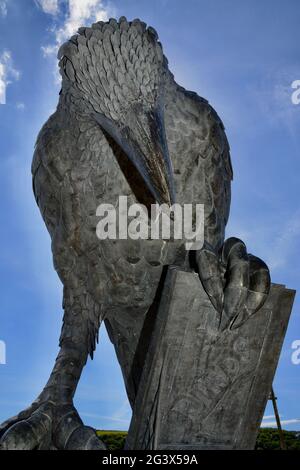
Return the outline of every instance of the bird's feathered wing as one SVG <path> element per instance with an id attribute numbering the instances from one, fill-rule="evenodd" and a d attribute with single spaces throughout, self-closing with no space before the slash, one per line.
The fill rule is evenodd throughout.
<path id="1" fill-rule="evenodd" d="M 118 195 L 127 193 L 134 203 L 134 198 L 112 150 L 103 132 L 91 116 L 93 112 L 106 112 L 111 119 L 126 114 L 126 107 L 139 100 L 146 101 L 150 106 L 162 91 L 159 87 L 161 77 L 165 74 L 166 82 L 164 101 L 165 122 L 168 145 L 173 164 L 178 202 L 205 204 L 206 236 L 213 246 L 222 245 L 230 204 L 230 182 L 232 175 L 228 145 L 222 122 L 206 101 L 178 86 L 169 72 L 154 30 L 137 21 L 130 23 L 123 19 L 119 24 L 113 20 L 106 24 L 100 24 L 80 30 L 80 34 L 67 43 L 60 52 L 60 63 L 63 74 L 63 87 L 57 111 L 45 124 L 38 138 L 32 166 L 34 194 L 50 234 L 55 267 L 68 291 L 67 305 L 72 305 L 73 292 L 89 293 L 100 302 L 109 297 L 129 306 L 133 303 L 148 305 L 155 294 L 163 265 L 172 262 L 172 256 L 166 256 L 165 242 L 158 246 L 142 240 L 124 244 L 100 243 L 95 234 L 97 206 L 103 201 L 116 204 Z M 96 334 L 102 313 L 89 302 L 84 302 L 83 316 L 88 319 L 90 326 L 89 352 L 94 350 Z M 123 66 L 127 79 L 119 73 Z"/>
<path id="2" fill-rule="evenodd" d="M 179 86 L 171 78 L 166 97 L 165 114 L 166 130 L 170 154 L 173 162 L 177 198 L 179 203 L 195 203 L 204 204 L 205 219 L 204 224 L 204 233 L 206 241 L 218 250 L 224 241 L 224 234 L 229 214 L 231 197 L 231 181 L 233 177 L 229 146 L 222 121 L 206 100 L 200 97 L 195 92 L 190 92 Z"/>

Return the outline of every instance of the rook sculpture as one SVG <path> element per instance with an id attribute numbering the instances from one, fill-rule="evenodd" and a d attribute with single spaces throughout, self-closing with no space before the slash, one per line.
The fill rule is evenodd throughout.
<path id="1" fill-rule="evenodd" d="M 229 148 L 223 124 L 215 111 L 206 100 L 178 85 L 170 71 L 155 30 L 139 20 L 129 22 L 123 17 L 83 28 L 61 47 L 58 54 L 62 83 L 57 109 L 45 124 L 38 135 L 32 166 L 34 195 L 51 238 L 54 266 L 64 286 L 63 301 L 64 314 L 59 353 L 49 380 L 42 392 L 29 408 L 1 425 L 1 449 L 104 449 L 92 429 L 83 424 L 73 404 L 73 398 L 83 368 L 89 355 L 93 357 L 100 324 L 104 320 L 121 366 L 130 403 L 134 408 L 144 366 L 148 366 L 147 351 L 159 338 L 151 336 L 160 307 L 164 300 L 164 283 L 167 267 L 171 265 L 196 273 L 200 293 L 210 317 L 205 320 L 220 335 L 234 330 L 237 341 L 233 347 L 240 348 L 238 327 L 247 323 L 266 301 L 270 286 L 269 269 L 260 259 L 248 254 L 243 242 L 235 237 L 224 242 L 224 233 L 229 214 L 232 171 Z M 199 251 L 187 253 L 183 240 L 99 240 L 96 236 L 96 210 L 100 203 L 109 203 L 116 207 L 119 195 L 127 195 L 130 203 L 142 203 L 149 209 L 152 204 L 195 203 L 204 204 L 204 245 Z M 194 403 L 187 396 L 175 409 L 188 417 Z M 194 303 L 195 277 L 190 287 L 186 284 L 186 310 Z M 215 397 L 222 384 L 217 374 L 209 385 Z M 194 352 L 203 362 L 203 350 L 191 343 Z M 223 353 L 228 354 L 227 367 L 234 367 L 228 348 Z M 204 395 L 199 392 L 196 400 L 201 401 Z M 184 318 L 190 316 L 187 310 L 182 312 Z M 189 341 L 196 341 L 194 332 Z M 204 311 L 198 313 L 204 321 Z M 190 435 L 191 445 L 196 440 Z"/>

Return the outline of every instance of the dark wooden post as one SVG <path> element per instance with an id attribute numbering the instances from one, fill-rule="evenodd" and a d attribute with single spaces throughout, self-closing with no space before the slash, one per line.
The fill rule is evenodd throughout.
<path id="1" fill-rule="evenodd" d="M 277 400 L 277 397 L 275 396 L 273 387 L 271 388 L 270 399 L 272 400 L 274 411 L 275 416 L 278 430 L 280 442 L 280 446 L 281 450 L 287 450 L 287 448 L 284 436 L 281 425 L 280 418 L 278 411 L 276 400 Z"/>

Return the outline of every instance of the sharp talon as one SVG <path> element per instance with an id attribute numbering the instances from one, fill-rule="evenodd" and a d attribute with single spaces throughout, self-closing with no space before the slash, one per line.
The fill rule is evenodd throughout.
<path id="1" fill-rule="evenodd" d="M 222 312 L 220 325 L 219 328 L 222 332 L 223 331 L 228 328 L 231 328 L 231 326 L 239 314 L 239 313 L 243 307 L 247 297 L 248 293 L 248 289 L 245 287 L 235 287 L 237 286 L 232 287 L 228 286 L 225 291 L 224 300 L 224 307 Z"/>
<path id="2" fill-rule="evenodd" d="M 212 246 L 211 246 L 206 242 L 201 250 L 196 253 L 196 258 L 199 272 L 199 276 L 202 283 L 203 287 L 211 301 L 213 305 L 219 314 L 222 312 L 223 302 L 223 286 L 222 275 L 218 256 L 215 252 Z"/>
<path id="3" fill-rule="evenodd" d="M 70 405 L 67 408 L 63 407 L 56 412 L 61 416 L 55 428 L 53 433 L 54 437 L 54 444 L 57 448 L 62 449 L 66 448 L 67 443 L 73 433 L 79 428 L 83 426 L 83 423 L 80 418 L 76 410 Z"/>
<path id="4" fill-rule="evenodd" d="M 0 440 L 0 450 L 26 450 L 57 449 L 106 450 L 105 445 L 99 440 L 94 429 L 84 426 L 76 410 L 73 405 L 59 406 L 48 403 L 44 403 L 27 418 L 14 423 L 9 426 L 6 421 L 8 428 Z M 18 418 L 14 417 L 11 422 Z M 25 413 L 20 413 L 21 416 Z"/>
<path id="5" fill-rule="evenodd" d="M 257 295 L 257 304 L 255 308 L 257 312 L 257 310 L 262 307 L 269 293 L 271 285 L 271 281 L 269 269 L 265 262 L 259 258 L 249 253 L 250 269 L 250 281 L 249 290 L 255 292 Z"/>
<path id="6" fill-rule="evenodd" d="M 103 442 L 98 438 L 94 429 L 90 427 L 86 426 L 81 426 L 73 432 L 65 446 L 65 450 L 107 450 Z"/>
<path id="7" fill-rule="evenodd" d="M 211 277 L 211 278 L 204 280 L 203 281 L 203 286 L 214 307 L 218 313 L 222 313 L 223 303 L 223 287 L 219 277 Z"/>
<path id="8" fill-rule="evenodd" d="M 228 239 L 227 239 L 224 243 L 222 251 L 222 264 L 226 267 L 230 258 L 233 262 L 233 258 L 238 259 L 241 257 L 243 258 L 247 252 L 245 243 L 241 240 L 237 238 L 233 237 L 232 237 Z"/>
<path id="9" fill-rule="evenodd" d="M 5 432 L 15 424 L 21 421 L 25 420 L 31 416 L 31 414 L 38 408 L 33 408 L 32 406 L 22 411 L 17 415 L 11 418 L 0 424 L 0 441 Z"/>
<path id="10" fill-rule="evenodd" d="M 236 238 L 229 238 L 224 244 L 222 255 L 222 261 L 226 267 L 226 271 L 225 275 L 226 283 L 224 291 L 224 305 L 219 329 L 222 331 L 229 327 L 242 309 L 245 303 L 247 297 L 249 285 L 249 260 L 245 244 L 240 240 Z"/>
<path id="11" fill-rule="evenodd" d="M 250 254 L 249 255 L 249 288 L 244 307 L 232 323 L 231 329 L 235 329 L 239 327 L 260 309 L 264 304 L 267 299 L 270 290 L 271 282 L 269 270 L 266 264 L 260 259 Z"/>
<path id="12" fill-rule="evenodd" d="M 16 450 L 14 449 L 23 450 L 30 450 L 35 448 L 38 444 L 36 437 L 31 426 L 25 421 L 21 421 L 16 423 L 10 428 L 5 432 L 1 439 L 0 446 L 0 450 Z"/>
<path id="13" fill-rule="evenodd" d="M 238 238 L 232 237 L 224 242 L 220 258 L 211 245 L 205 242 L 202 249 L 196 253 L 196 258 L 198 266 L 199 274 L 202 284 L 213 305 L 220 315 L 219 330 L 234 329 L 240 326 L 262 307 L 268 296 L 271 283 L 269 270 L 266 264 L 258 258 L 248 253 L 244 242 Z"/>
<path id="14" fill-rule="evenodd" d="M 29 419 L 20 421 L 11 426 L 4 434 L 0 442 L 0 446 L 1 450 L 31 450 L 37 447 L 47 433 L 50 432 L 51 424 L 50 417 L 41 412 L 37 411 Z"/>

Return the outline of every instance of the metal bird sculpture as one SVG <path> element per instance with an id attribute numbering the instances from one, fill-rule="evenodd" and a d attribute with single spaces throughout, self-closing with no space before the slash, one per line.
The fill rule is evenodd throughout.
<path id="1" fill-rule="evenodd" d="M 260 259 L 248 254 L 244 242 L 233 237 L 224 242 L 224 233 L 229 214 L 232 171 L 229 147 L 222 122 L 206 100 L 178 85 L 170 71 L 155 30 L 138 19 L 129 22 L 122 16 L 119 21 L 112 19 L 82 29 L 61 47 L 58 54 L 62 83 L 58 106 L 38 135 L 32 166 L 34 195 L 52 240 L 54 266 L 64 286 L 63 301 L 64 314 L 59 353 L 47 384 L 39 396 L 29 408 L 2 424 L 0 431 L 2 449 L 105 449 L 92 428 L 84 426 L 73 404 L 73 397 L 88 355 L 93 356 L 100 324 L 104 320 L 121 366 L 130 403 L 134 404 L 145 347 L 143 336 L 149 325 L 153 308 L 158 303 L 165 267 L 171 264 L 184 265 L 188 262 L 199 274 L 200 280 L 220 318 L 220 330 L 237 327 L 257 311 L 266 299 L 270 284 L 268 268 Z M 154 203 L 204 203 L 204 246 L 187 258 L 183 240 L 98 240 L 96 236 L 96 209 L 100 203 L 118 204 L 119 195 L 126 195 L 130 203 L 141 203 L 148 207 Z"/>

